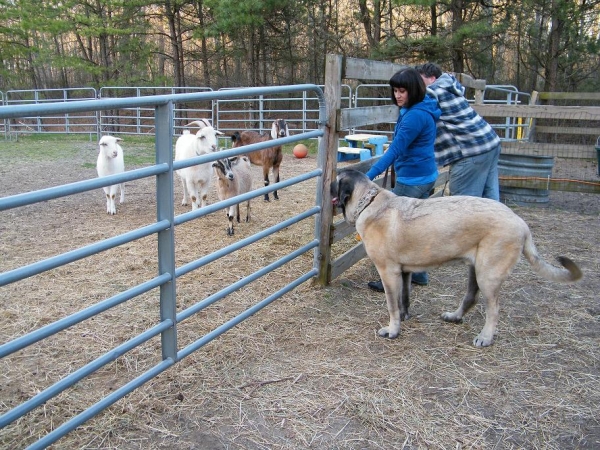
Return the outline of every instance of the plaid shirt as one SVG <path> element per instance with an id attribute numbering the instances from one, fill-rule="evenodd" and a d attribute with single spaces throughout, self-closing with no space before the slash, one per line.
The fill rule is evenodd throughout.
<path id="1" fill-rule="evenodd" d="M 441 117 L 437 122 L 437 134 L 435 144 L 435 151 L 436 163 L 440 166 L 445 166 L 463 158 L 481 154 L 496 149 L 500 144 L 500 139 L 492 128 L 468 103 L 464 96 L 464 88 L 452 74 L 444 73 L 437 80 L 428 87 L 428 94 L 437 100 L 442 113 Z"/>

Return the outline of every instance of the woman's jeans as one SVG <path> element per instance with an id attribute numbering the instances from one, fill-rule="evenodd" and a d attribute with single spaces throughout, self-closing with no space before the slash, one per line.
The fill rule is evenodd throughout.
<path id="1" fill-rule="evenodd" d="M 400 196 L 422 199 L 427 199 L 435 185 L 435 181 L 427 184 L 412 186 L 396 182 L 393 192 L 397 195 Z M 427 272 L 421 272 L 417 273 L 412 273 L 412 281 L 418 284 L 424 285 L 428 284 L 428 276 Z"/>
<path id="2" fill-rule="evenodd" d="M 393 190 L 393 193 L 399 196 L 402 196 L 420 199 L 426 199 L 429 197 L 431 189 L 433 189 L 435 182 L 433 182 L 423 185 L 417 185 L 413 186 L 404 184 L 397 182 Z"/>

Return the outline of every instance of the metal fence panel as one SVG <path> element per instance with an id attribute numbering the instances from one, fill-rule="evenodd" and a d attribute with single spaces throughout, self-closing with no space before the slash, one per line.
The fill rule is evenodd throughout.
<path id="1" fill-rule="evenodd" d="M 517 105 L 524 104 L 528 104 L 532 94 L 519 91 L 516 86 L 508 85 L 486 85 L 483 94 L 483 104 L 490 104 Z M 503 123 L 491 123 L 491 125 L 496 131 L 501 139 L 506 140 L 519 140 L 527 138 L 529 130 L 529 122 L 523 118 L 513 117 L 506 117 Z"/>
<path id="2" fill-rule="evenodd" d="M 34 133 L 88 134 L 96 134 L 98 119 L 95 111 L 81 111 L 83 112 L 55 114 L 43 116 L 28 116 L 9 119 L 5 119 L 5 134 Z M 59 89 L 13 90 L 7 91 L 3 104 L 8 105 L 41 105 L 59 102 L 70 102 L 96 99 L 96 90 L 92 88 L 64 88 Z"/>
<path id="3" fill-rule="evenodd" d="M 173 161 L 173 118 L 174 104 L 217 101 L 221 99 L 252 98 L 271 95 L 289 95 L 304 92 L 313 92 L 318 101 L 318 129 L 270 142 L 284 144 L 322 136 L 327 114 L 323 92 L 316 84 L 265 88 L 254 88 L 217 92 L 205 92 L 84 101 L 19 104 L 0 107 L 0 119 L 18 119 L 24 117 L 54 116 L 121 109 L 154 108 L 156 161 L 152 166 L 102 178 L 92 179 L 46 189 L 0 198 L 0 213 L 51 199 L 56 199 L 125 181 L 149 177 L 156 178 L 156 222 L 152 224 L 25 266 L 21 266 L 7 272 L 0 273 L 0 286 L 43 273 L 109 249 L 149 236 L 156 236 L 159 273 L 154 277 L 71 315 L 33 330 L 0 345 L 0 358 L 19 352 L 34 343 L 43 340 L 153 289 L 160 290 L 159 320 L 141 333 L 74 371 L 64 375 L 60 380 L 0 416 L 0 427 L 5 427 L 99 369 L 156 336 L 161 336 L 161 355 L 158 363 L 56 428 L 34 443 L 28 448 L 40 450 L 54 443 L 71 431 L 204 345 L 304 282 L 317 275 L 317 266 L 309 267 L 294 280 L 184 348 L 178 348 L 177 324 L 224 297 L 305 253 L 316 250 L 319 244 L 318 216 L 322 208 L 322 197 L 317 193 L 315 206 L 254 235 L 179 267 L 175 263 L 174 228 L 180 224 L 219 211 L 232 204 L 323 175 L 322 166 L 306 174 L 177 216 L 174 211 L 173 171 L 189 162 Z M 179 312 L 176 312 L 177 278 L 213 260 L 242 249 L 250 244 L 300 221 L 315 218 L 314 238 L 278 260 Z M 246 148 L 226 150 L 193 158 L 195 163 L 203 163 L 260 149 L 265 144 L 257 144 Z M 319 151 L 321 155 L 326 151 L 323 146 Z"/>
<path id="4" fill-rule="evenodd" d="M 305 132 L 318 129 L 319 111 L 319 98 L 314 92 L 304 91 L 291 96 L 287 93 L 275 96 L 259 96 L 243 99 L 221 99 L 216 102 L 215 109 L 215 125 L 217 129 L 226 133 L 249 129 L 261 133 L 270 131 L 273 120 L 280 118 L 285 119 L 290 129 L 296 132 Z M 343 104 L 349 106 L 352 100 L 351 86 L 342 85 L 341 99 Z M 227 91 L 234 88 L 223 88 L 218 91 Z"/>
<path id="5" fill-rule="evenodd" d="M 99 129 L 100 133 L 137 134 L 154 134 L 154 112 L 152 108 L 135 107 L 123 109 L 102 111 L 100 115 Z M 102 87 L 99 91 L 99 98 L 112 98 L 135 97 L 170 94 L 181 94 L 205 92 L 212 92 L 212 88 L 206 87 Z M 202 118 L 210 119 L 213 124 L 213 101 L 200 101 L 191 103 L 179 102 L 174 104 L 172 121 L 173 123 L 174 135 L 181 135 L 183 129 L 187 123 Z"/>

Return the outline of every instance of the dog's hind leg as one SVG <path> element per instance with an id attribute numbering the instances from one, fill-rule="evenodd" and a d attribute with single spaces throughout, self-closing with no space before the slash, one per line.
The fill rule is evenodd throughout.
<path id="1" fill-rule="evenodd" d="M 486 317 L 484 326 L 480 332 L 473 341 L 473 345 L 477 347 L 485 347 L 491 345 L 494 339 L 495 334 L 499 317 L 499 294 L 502 283 L 509 275 L 520 256 L 520 246 L 500 243 L 494 251 L 479 255 L 476 262 L 477 274 L 477 281 L 482 294 L 486 301 Z M 493 267 L 493 270 L 488 269 Z"/>
<path id="2" fill-rule="evenodd" d="M 503 261 L 504 264 L 496 264 L 495 270 L 483 273 L 479 278 L 479 285 L 483 296 L 486 300 L 486 317 L 484 326 L 480 332 L 473 341 L 473 345 L 477 347 L 485 347 L 492 344 L 495 335 L 499 317 L 499 294 L 502 282 L 507 278 L 518 257 L 518 255 L 513 258 Z"/>
<path id="3" fill-rule="evenodd" d="M 500 283 L 491 283 L 491 285 L 482 284 L 482 293 L 486 300 L 486 318 L 484 326 L 478 335 L 474 339 L 472 344 L 476 347 L 485 347 L 492 344 L 496 330 L 499 316 L 499 305 L 498 296 L 500 289 Z"/>
<path id="4" fill-rule="evenodd" d="M 444 312 L 441 317 L 446 322 L 458 323 L 462 322 L 463 317 L 477 302 L 477 296 L 479 291 L 479 287 L 474 266 L 469 265 L 468 282 L 467 291 L 458 309 L 453 312 Z"/>

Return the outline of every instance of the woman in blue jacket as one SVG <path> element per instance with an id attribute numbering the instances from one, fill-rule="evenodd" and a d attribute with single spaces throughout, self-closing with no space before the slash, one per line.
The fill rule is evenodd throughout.
<path id="1" fill-rule="evenodd" d="M 426 95 L 426 86 L 420 74 L 413 68 L 405 68 L 394 74 L 390 80 L 392 102 L 400 108 L 400 113 L 396 124 L 392 143 L 379 161 L 370 168 L 366 175 L 372 180 L 385 171 L 393 163 L 396 173 L 396 184 L 393 191 L 396 195 L 424 199 L 428 198 L 437 178 L 438 174 L 434 153 L 434 145 L 436 137 L 436 121 L 440 118 L 441 112 L 435 100 Z M 412 273 L 412 282 L 422 285 L 428 285 L 428 277 L 426 272 Z M 381 281 L 367 283 L 369 287 L 377 291 L 383 292 L 383 286 Z"/>

